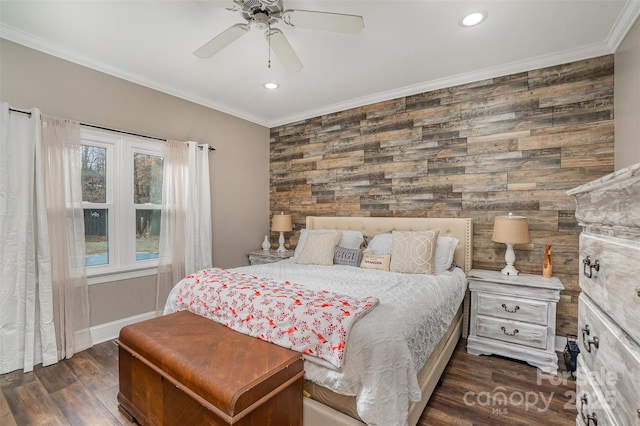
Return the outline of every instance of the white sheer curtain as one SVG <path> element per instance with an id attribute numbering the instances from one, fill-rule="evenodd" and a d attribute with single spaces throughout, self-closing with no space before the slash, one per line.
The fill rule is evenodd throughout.
<path id="1" fill-rule="evenodd" d="M 20 369 L 26 372 L 32 371 L 34 365 L 42 362 L 45 366 L 58 362 L 53 313 L 53 298 L 48 228 L 42 167 L 40 111 L 32 108 L 29 115 L 9 111 L 9 104 L 0 101 L 0 374 Z"/>
<path id="2" fill-rule="evenodd" d="M 51 252 L 54 315 L 59 359 L 70 358 L 73 354 L 91 347 L 88 289 L 85 266 L 84 212 L 82 203 L 81 160 L 82 149 L 80 137 L 80 124 L 74 121 L 42 116 L 42 139 L 43 167 Z"/>
<path id="3" fill-rule="evenodd" d="M 211 199 L 210 194 L 209 165 L 209 146 L 190 142 L 167 141 L 164 150 L 163 207 L 161 212 L 160 253 L 156 297 L 156 310 L 161 313 L 170 289 L 186 275 L 212 265 Z"/>

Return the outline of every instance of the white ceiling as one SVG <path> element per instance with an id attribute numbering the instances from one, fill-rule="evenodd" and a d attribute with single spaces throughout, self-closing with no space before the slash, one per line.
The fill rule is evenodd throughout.
<path id="1" fill-rule="evenodd" d="M 606 54 L 613 53 L 640 13 L 640 0 L 557 0 L 448 1 L 284 0 L 285 9 L 298 9 L 363 15 L 365 29 L 357 36 L 294 28 L 281 24 L 277 26 L 283 31 L 305 66 L 299 73 L 286 73 L 274 57 L 271 69 L 267 68 L 268 49 L 263 33 L 255 28 L 212 58 L 204 61 L 195 57 L 193 52 L 211 38 L 235 23 L 244 22 L 239 13 L 227 10 L 232 1 L 100 0 L 59 1 L 0 0 L 0 36 L 58 57 L 270 127 L 366 104 L 483 79 Z M 488 19 L 477 27 L 463 28 L 457 24 L 463 15 L 474 10 L 488 11 Z M 276 91 L 268 91 L 261 86 L 267 79 L 275 79 L 282 85 Z"/>

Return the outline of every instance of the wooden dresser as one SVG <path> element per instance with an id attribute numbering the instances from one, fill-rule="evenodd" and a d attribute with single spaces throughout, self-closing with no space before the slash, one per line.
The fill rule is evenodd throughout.
<path id="1" fill-rule="evenodd" d="M 640 426 L 640 163 L 568 191 L 577 200 L 576 217 L 583 230 L 580 239 L 580 276 L 579 281 L 582 292 L 579 299 L 579 328 L 578 332 L 581 353 L 578 358 L 576 395 L 577 425 L 600 425 Z"/>

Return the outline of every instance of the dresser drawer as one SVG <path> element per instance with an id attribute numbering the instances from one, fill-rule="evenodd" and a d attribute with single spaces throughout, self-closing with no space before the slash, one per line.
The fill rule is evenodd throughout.
<path id="1" fill-rule="evenodd" d="M 547 349 L 547 327 L 543 326 L 505 319 L 482 316 L 478 315 L 476 318 L 476 324 L 477 336 L 483 337 L 529 347 L 540 349 Z"/>
<path id="2" fill-rule="evenodd" d="M 615 412 L 622 426 L 640 426 L 640 419 L 637 414 L 640 409 L 640 346 L 634 341 L 604 313 L 598 308 L 590 298 L 583 293 L 580 297 L 579 320 L 580 360 L 583 364 L 584 370 L 592 372 L 591 380 L 607 398 L 612 398 L 616 401 Z"/>
<path id="3" fill-rule="evenodd" d="M 580 259 L 581 271 L 579 280 L 581 288 L 593 301 L 612 317 L 622 329 L 638 342 L 640 342 L 640 244 L 634 241 L 583 233 L 580 237 Z"/>
<path id="4" fill-rule="evenodd" d="M 517 321 L 533 323 L 543 325 L 547 325 L 548 317 L 548 303 L 539 301 L 512 298 L 496 295 L 487 294 L 478 292 L 477 297 L 477 301 L 478 305 L 477 310 L 477 314 L 493 317 L 509 319 Z"/>
<path id="5" fill-rule="evenodd" d="M 579 377 L 576 384 L 576 394 L 577 424 L 587 426 L 625 426 L 615 420 L 615 416 L 617 401 L 614 395 L 604 395 L 600 392 L 599 387 L 592 382 L 592 377 L 596 376 L 594 373 L 586 368 L 582 362 L 581 358 L 578 358 L 577 377 Z"/>

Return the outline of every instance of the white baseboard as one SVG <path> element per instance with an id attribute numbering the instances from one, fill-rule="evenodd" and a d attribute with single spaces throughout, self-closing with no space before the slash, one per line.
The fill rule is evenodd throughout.
<path id="1" fill-rule="evenodd" d="M 91 327 L 90 330 L 92 341 L 94 345 L 117 338 L 121 329 L 125 326 L 142 321 L 156 317 L 156 312 L 154 311 L 149 312 L 125 318 L 111 322 Z"/>

